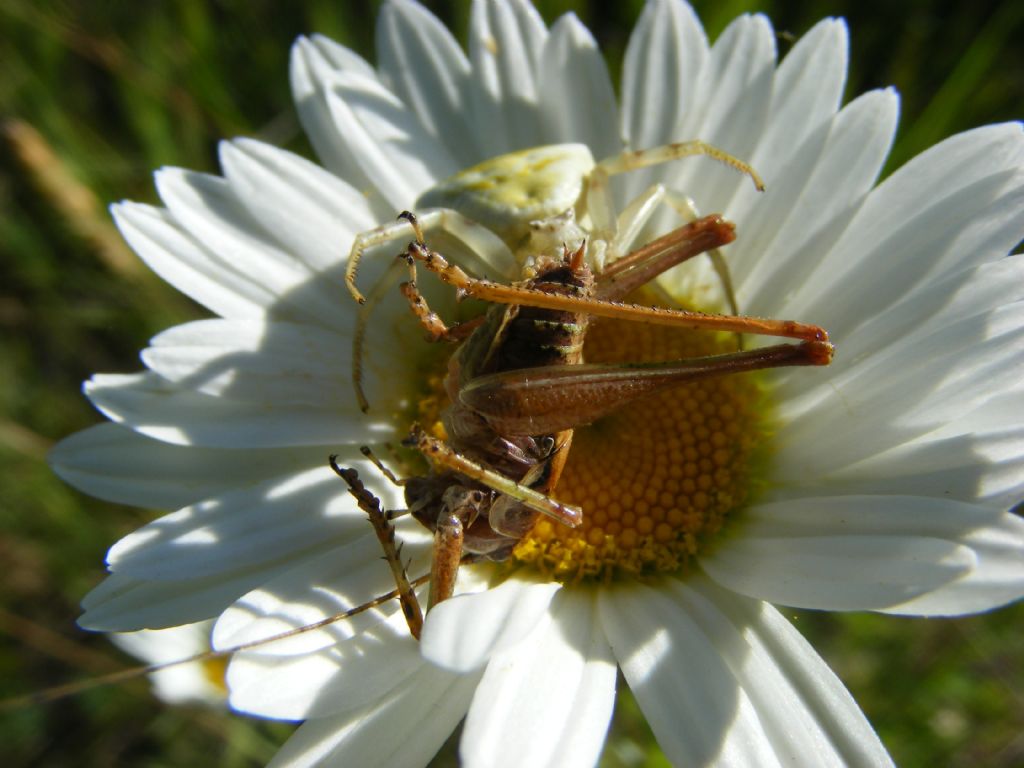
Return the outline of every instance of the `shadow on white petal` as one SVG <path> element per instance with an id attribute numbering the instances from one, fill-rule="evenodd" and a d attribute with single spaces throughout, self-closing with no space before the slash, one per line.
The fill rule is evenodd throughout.
<path id="1" fill-rule="evenodd" d="M 309 768 L 328 765 L 350 765 L 362 768 L 421 768 L 437 752 L 465 714 L 478 679 L 477 675 L 457 676 L 423 664 L 402 686 L 380 697 L 363 709 L 340 716 L 311 719 L 301 726 L 270 763 L 270 768 Z"/>
<path id="2" fill-rule="evenodd" d="M 714 642 L 737 681 L 752 703 L 754 715 L 771 745 L 771 750 L 782 765 L 835 766 L 860 765 L 882 766 L 891 764 L 891 760 L 854 700 L 841 682 L 794 627 L 771 606 L 721 589 L 704 578 L 698 577 L 686 581 L 668 580 L 667 587 L 679 604 Z"/>
<path id="3" fill-rule="evenodd" d="M 793 316 L 787 305 L 787 297 L 802 286 L 822 256 L 829 251 L 846 228 L 874 184 L 891 147 L 896 127 L 899 101 L 893 90 L 869 92 L 855 99 L 808 137 L 776 177 L 767 181 L 768 189 L 749 223 L 741 210 L 734 213 L 744 224 L 741 243 L 730 255 L 730 263 L 742 276 L 739 290 L 744 311 Z M 817 322 L 821 318 L 803 318 Z"/>
<path id="4" fill-rule="evenodd" d="M 961 600 L 968 595 L 988 601 L 974 604 L 973 610 L 981 610 L 1019 596 L 1024 586 L 1020 566 L 1024 523 L 1008 523 L 1008 513 L 962 502 L 907 496 L 840 496 L 823 498 L 796 498 L 753 506 L 720 548 L 700 561 L 703 568 L 717 583 L 742 594 L 794 607 L 833 610 L 886 610 L 907 604 L 920 606 L 916 612 L 946 614 L 970 610 Z"/>
<path id="5" fill-rule="evenodd" d="M 1024 425 L 1015 423 L 1016 415 L 1005 408 L 1019 409 L 1020 395 L 1008 393 L 986 403 L 968 415 L 942 429 L 850 465 L 820 478 L 835 495 L 898 495 L 910 492 L 918 496 L 980 504 L 991 509 L 1010 509 L 1024 496 Z M 803 489 L 787 481 L 786 494 L 798 496 Z M 818 495 L 820 488 L 807 488 L 807 495 Z"/>
<path id="6" fill-rule="evenodd" d="M 458 166 L 443 146 L 427 132 L 407 106 L 376 79 L 349 76 L 331 81 L 326 99 L 340 137 L 378 193 L 397 212 L 411 207 L 420 194 L 440 179 L 446 178 L 458 170 Z"/>
<path id="7" fill-rule="evenodd" d="M 722 653 L 740 660 L 746 652 L 739 631 L 724 632 L 702 626 L 665 587 L 668 580 L 660 580 L 653 586 L 635 584 L 601 590 L 598 601 L 600 621 L 625 677 L 667 757 L 675 765 L 776 765 L 777 761 L 769 741 L 758 722 L 751 701 L 738 682 Z"/>
<path id="8" fill-rule="evenodd" d="M 330 331 L 306 324 L 281 322 L 263 324 L 208 320 L 177 326 L 156 336 L 140 355 L 147 368 L 185 389 L 238 401 L 301 405 L 343 409 L 353 403 L 349 391 L 351 376 L 350 363 L 336 351 L 352 347 L 351 333 Z"/>
<path id="9" fill-rule="evenodd" d="M 815 268 L 820 277 L 799 287 L 788 306 L 789 310 L 825 323 L 836 339 L 853 330 L 863 320 L 886 310 L 906 294 L 949 272 L 1001 258 L 1019 241 L 1021 200 L 1024 195 L 1024 175 L 1018 168 L 1024 160 L 1024 136 L 1018 123 L 983 127 L 952 137 L 922 153 L 872 190 L 843 236 Z"/>
<path id="10" fill-rule="evenodd" d="M 259 646 L 261 655 L 296 655 L 328 648 L 392 618 L 400 609 L 399 600 L 392 599 L 352 615 L 344 615 L 367 604 L 370 600 L 394 591 L 394 580 L 388 568 L 382 567 L 379 542 L 371 533 L 347 545 L 333 547 L 316 558 L 297 563 L 292 569 L 243 596 L 221 615 L 213 634 L 214 647 L 220 650 L 263 641 L 287 633 L 297 634 Z M 423 573 L 429 569 L 430 552 L 427 537 L 422 537 L 418 545 L 406 540 L 403 553 L 411 573 Z"/>
<path id="11" fill-rule="evenodd" d="M 404 1 L 384 4 L 376 28 L 376 45 L 381 77 L 402 101 L 409 105 L 427 131 L 436 139 L 440 141 L 463 168 L 473 165 L 481 159 L 472 122 L 465 119 L 470 82 L 470 66 L 467 57 L 446 27 L 426 9 L 416 3 Z"/>
<path id="12" fill-rule="evenodd" d="M 308 322 L 328 313 L 332 298 L 325 287 L 311 280 L 313 274 L 309 268 L 280 246 L 272 235 L 265 231 L 240 202 L 230 184 L 222 177 L 172 168 L 163 168 L 155 174 L 157 190 L 176 224 L 206 250 L 213 261 L 225 270 L 233 270 L 254 283 L 269 296 L 274 297 L 273 303 L 276 317 L 290 317 Z M 304 286 L 303 303 L 289 304 L 286 297 L 294 296 L 299 286 Z"/>
<path id="13" fill-rule="evenodd" d="M 707 37 L 692 8 L 687 3 L 662 1 L 647 3 L 630 37 L 623 64 L 622 89 L 622 133 L 631 149 L 641 149 L 653 147 L 672 141 L 697 138 L 693 136 L 675 136 L 673 132 L 684 115 L 696 122 L 703 119 L 704 81 L 701 76 L 710 56 Z M 629 197 L 634 195 L 652 182 L 647 176 L 628 183 Z M 666 93 L 673 94 L 673 98 L 665 98 Z"/>
<path id="14" fill-rule="evenodd" d="M 323 466 L 300 474 L 275 478 L 248 488 L 237 489 L 161 517 L 121 539 L 108 553 L 107 562 L 111 571 L 154 580 L 198 578 L 259 563 L 271 563 L 291 557 L 302 557 L 350 542 L 368 532 L 364 514 L 358 510 L 345 485 L 328 466 Z M 350 466 L 358 466 L 369 478 L 374 468 L 353 449 L 339 460 Z M 399 501 L 393 489 L 381 488 L 389 492 L 386 503 Z"/>
<path id="15" fill-rule="evenodd" d="M 86 595 L 82 602 L 83 613 L 78 620 L 79 627 L 93 631 L 120 632 L 165 628 L 215 618 L 239 597 L 291 567 L 295 563 L 276 563 L 271 566 L 260 566 L 232 571 L 206 578 L 169 581 L 145 581 L 113 573 Z"/>
<path id="16" fill-rule="evenodd" d="M 480 593 L 461 595 L 441 603 L 432 610 L 426 620 L 421 640 L 424 657 L 433 663 L 456 672 L 467 672 L 482 666 L 494 654 L 521 641 L 545 617 L 551 600 L 562 586 L 556 582 L 543 582 L 513 577 L 494 588 Z"/>
<path id="17" fill-rule="evenodd" d="M 845 366 L 842 361 L 819 386 L 780 405 L 779 416 L 784 426 L 776 433 L 783 464 L 781 477 L 795 477 L 794 467 L 801 467 L 805 477 L 820 477 L 915 439 L 962 418 L 1001 392 L 1013 390 L 1020 381 L 1021 371 L 1017 359 L 1024 346 L 1024 304 L 997 308 L 934 330 L 923 337 L 909 336 Z"/>
<path id="18" fill-rule="evenodd" d="M 313 271 L 317 272 L 330 267 L 345 255 L 355 234 L 373 227 L 377 220 L 365 196 L 345 181 L 305 158 L 262 142 L 245 138 L 219 144 L 219 156 L 224 175 L 238 199 L 260 226 Z M 330 294 L 336 301 L 337 295 L 332 290 Z"/>
<path id="19" fill-rule="evenodd" d="M 848 29 L 842 19 L 824 19 L 801 37 L 783 59 L 775 74 L 770 112 L 764 131 L 750 162 L 767 179 L 777 178 L 789 162 L 794 151 L 839 110 L 846 78 L 848 59 Z M 754 197 L 756 193 L 745 187 L 740 187 L 740 195 Z"/>
<path id="20" fill-rule="evenodd" d="M 273 478 L 297 473 L 323 465 L 324 453 L 321 447 L 237 451 L 174 445 L 150 439 L 117 424 L 103 423 L 77 433 L 59 442 L 47 457 L 51 467 L 62 479 L 82 491 L 105 500 L 152 509 L 175 510 L 203 499 L 220 495 L 231 489 L 248 486 Z"/>
<path id="21" fill-rule="evenodd" d="M 97 376 L 86 385 L 86 393 L 105 416 L 156 439 L 177 444 L 229 448 L 266 448 L 305 445 L 337 445 L 380 442 L 394 435 L 393 413 L 407 410 L 420 390 L 413 374 L 445 351 L 434 345 L 420 343 L 418 326 L 397 286 L 398 273 L 386 271 L 395 263 L 395 243 L 366 251 L 359 280 L 368 294 L 385 273 L 390 277 L 379 284 L 382 300 L 359 307 L 343 288 L 345 261 L 341 253 L 336 265 L 282 294 L 264 306 L 269 322 L 253 317 L 251 332 L 241 332 L 238 346 L 215 349 L 152 350 L 146 353 L 149 363 L 164 376 Z M 317 303 L 325 284 L 337 286 L 334 331 L 317 324 L 299 322 L 290 307 Z M 451 321 L 459 318 L 452 291 L 438 281 L 428 281 L 423 292 L 429 304 Z M 352 391 L 351 369 L 361 362 L 363 389 L 371 395 L 369 417 L 361 413 Z M 352 332 L 362 311 L 366 323 L 361 356 L 357 357 Z"/>
<path id="22" fill-rule="evenodd" d="M 274 298 L 263 286 L 219 259 L 182 229 L 166 209 L 132 202 L 124 202 L 111 206 L 111 213 L 123 237 L 140 258 L 159 276 L 178 290 L 222 317 L 244 319 L 261 319 Z"/>
<path id="23" fill-rule="evenodd" d="M 262 652 L 258 649 L 233 654 L 227 674 L 231 706 L 237 710 L 272 718 L 294 720 L 328 716 L 361 708 L 399 687 L 404 687 L 409 677 L 426 664 L 418 652 L 418 645 L 409 633 L 403 616 L 399 613 L 353 637 L 316 652 L 287 656 Z"/>
<path id="24" fill-rule="evenodd" d="M 474 74 L 470 82 L 469 105 L 478 143 L 484 157 L 491 157 L 511 151 L 536 146 L 541 143 L 537 90 L 538 67 L 542 49 L 548 33 L 537 11 L 525 0 L 512 0 L 508 2 L 477 2 L 473 4 L 470 24 L 469 55 Z"/>
<path id="25" fill-rule="evenodd" d="M 728 592 L 694 572 L 685 582 L 674 578 L 661 579 L 650 586 L 623 587 L 601 594 L 600 617 L 625 675 L 666 756 L 676 765 L 801 766 L 892 765 L 887 753 L 847 690 L 802 637 L 769 605 Z"/>
<path id="26" fill-rule="evenodd" d="M 761 15 L 739 17 L 731 23 L 715 42 L 701 78 L 712 97 L 702 115 L 682 114 L 673 138 L 680 140 L 699 138 L 739 158 L 749 159 L 764 133 L 772 96 L 771 84 L 775 74 L 776 52 L 774 32 L 769 21 Z M 740 188 L 752 188 L 749 179 L 734 170 L 713 162 L 697 161 L 683 163 L 661 174 L 665 182 L 691 196 L 702 212 L 721 211 L 732 217 L 741 215 L 729 202 Z M 766 179 L 770 189 L 773 181 Z"/>
<path id="27" fill-rule="evenodd" d="M 607 642 L 597 620 L 595 591 L 589 588 L 561 589 L 552 601 L 549 612 L 520 643 L 494 654 L 487 667 L 468 712 L 460 750 L 463 765 L 534 766 L 541 768 L 590 768 L 599 756 L 614 703 L 616 667 Z"/>
<path id="28" fill-rule="evenodd" d="M 541 113 L 544 129 L 543 143 L 585 143 L 597 160 L 622 152 L 622 141 L 618 133 L 618 127 L 612 120 L 594 119 L 594 115 L 604 116 L 618 114 L 615 95 L 605 62 L 593 37 L 574 14 L 568 13 L 560 18 L 552 27 L 543 49 L 541 68 L 545 75 L 538 85 Z"/>
<path id="29" fill-rule="evenodd" d="M 345 143 L 338 134 L 326 100 L 327 82 L 342 73 L 351 73 L 366 77 L 376 77 L 373 68 L 353 52 L 322 36 L 316 35 L 309 38 L 300 37 L 292 47 L 290 59 L 290 81 L 295 105 L 305 133 L 312 144 L 323 166 L 358 189 L 374 190 L 373 181 L 365 176 L 358 163 L 358 159 L 350 154 Z M 368 202 L 377 217 L 381 218 L 392 214 L 391 207 L 375 194 Z"/>

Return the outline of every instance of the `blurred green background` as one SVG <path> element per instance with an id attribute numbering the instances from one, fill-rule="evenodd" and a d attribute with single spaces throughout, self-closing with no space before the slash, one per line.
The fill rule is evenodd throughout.
<path id="1" fill-rule="evenodd" d="M 216 172 L 216 141 L 223 136 L 250 135 L 309 155 L 290 101 L 287 76 L 289 44 L 300 33 L 325 33 L 371 58 L 376 2 L 275 3 L 264 0 L 165 3 L 0 1 L 0 265 L 0 563 L 0 699 L 121 668 L 132 662 L 102 638 L 76 630 L 77 600 L 102 578 L 105 549 L 154 513 L 94 501 L 61 484 L 44 462 L 53 441 L 100 420 L 79 393 L 80 382 L 95 371 L 128 372 L 138 369 L 137 350 L 162 328 L 205 314 L 146 271 L 120 242 L 105 206 L 122 198 L 156 203 L 150 171 L 165 164 Z M 946 622 L 787 612 L 837 670 L 902 766 L 1024 766 L 1024 646 L 1018 638 L 1024 604 L 989 615 Z M 712 39 L 740 12 L 764 10 L 780 33 L 780 53 L 823 15 L 845 15 L 852 31 L 852 66 L 846 97 L 893 83 L 903 95 L 902 129 L 889 170 L 941 138 L 976 125 L 1024 117 L 1024 2 L 999 2 L 758 2 L 721 0 L 694 3 Z M 246 766 L 263 764 L 292 728 L 283 724 L 267 724 L 201 709 L 163 707 L 151 697 L 144 679 L 0 716 L 0 750 L 6 766 Z M 623 49 L 642 2 L 538 2 L 546 21 L 574 9 L 604 46 L 617 81 Z M 603 766 L 665 766 L 631 699 L 623 697 Z M 465 40 L 469 1 L 429 4 Z M 450 751 L 438 763 L 452 764 Z"/>

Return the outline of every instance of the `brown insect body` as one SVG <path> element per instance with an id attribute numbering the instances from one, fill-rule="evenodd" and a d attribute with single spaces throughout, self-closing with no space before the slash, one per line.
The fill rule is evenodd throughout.
<path id="1" fill-rule="evenodd" d="M 461 393 L 478 377 L 559 365 L 578 365 L 583 361 L 582 349 L 590 318 L 589 314 L 521 305 L 492 305 L 482 322 L 450 358 L 445 388 L 451 404 L 441 416 L 449 447 L 459 454 L 545 495 L 553 493 L 568 456 L 573 434 L 572 428 L 540 433 L 507 427 L 499 416 L 489 418 L 462 400 Z M 454 512 L 464 519 L 464 551 L 497 560 L 506 560 L 518 540 L 530 530 L 540 512 L 516 499 L 500 493 L 460 473 L 446 470 L 410 479 L 406 486 L 406 500 L 415 518 L 434 532 L 439 518 Z M 581 247 L 572 253 L 566 249 L 561 258 L 539 257 L 530 278 L 520 283 L 526 288 L 553 295 L 585 297 L 593 294 L 595 280 Z"/>
<path id="2" fill-rule="evenodd" d="M 509 284 L 471 277 L 427 246 L 415 215 L 403 213 L 416 235 L 401 257 L 408 263 L 410 279 L 400 288 L 430 339 L 461 343 L 451 360 L 444 385 L 451 403 L 442 415 L 443 439 L 414 424 L 407 444 L 415 447 L 430 463 L 429 473 L 402 480 L 409 513 L 434 533 L 428 609 L 452 595 L 460 564 L 468 558 L 507 559 L 541 513 L 570 528 L 582 523 L 583 511 L 554 497 L 557 484 L 567 459 L 574 428 L 594 421 L 647 394 L 691 380 L 781 366 L 828 364 L 833 351 L 822 328 L 797 322 L 704 313 L 624 303 L 622 298 L 677 264 L 732 242 L 735 226 L 716 214 L 695 220 L 613 261 L 595 275 L 586 262 L 583 237 L 567 236 L 577 231 L 571 213 L 537 224 L 538 232 L 557 232 L 562 245 L 533 248 L 523 280 Z M 600 316 L 684 328 L 756 333 L 801 339 L 800 344 L 786 344 L 702 358 L 638 364 L 585 364 L 581 355 L 589 323 Z M 411 632 L 418 637 L 422 618 L 395 544 L 393 531 L 378 502 L 348 471 L 337 469 L 373 522 L 400 589 Z M 427 305 L 416 284 L 419 263 L 463 295 L 482 299 L 495 305 L 482 318 L 449 327 Z"/>

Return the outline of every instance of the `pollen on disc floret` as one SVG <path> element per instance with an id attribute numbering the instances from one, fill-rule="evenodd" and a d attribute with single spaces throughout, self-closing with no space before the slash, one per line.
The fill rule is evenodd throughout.
<path id="1" fill-rule="evenodd" d="M 573 530 L 542 517 L 515 549 L 514 559 L 540 569 L 547 577 L 565 581 L 681 571 L 692 557 L 710 545 L 731 516 L 748 503 L 756 488 L 766 435 L 765 394 L 759 375 L 741 374 L 683 384 L 628 405 L 596 423 L 576 429 L 569 460 L 555 493 L 558 499 L 582 507 L 585 522 Z M 584 351 L 587 362 L 632 362 L 682 359 L 736 351 L 735 335 L 686 331 L 647 324 L 601 320 L 589 330 Z"/>

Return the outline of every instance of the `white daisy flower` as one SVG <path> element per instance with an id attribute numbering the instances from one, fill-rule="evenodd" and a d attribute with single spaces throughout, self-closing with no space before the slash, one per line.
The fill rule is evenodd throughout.
<path id="1" fill-rule="evenodd" d="M 163 665 L 208 652 L 213 623 L 211 620 L 162 629 L 110 634 L 110 638 L 115 645 L 150 665 Z M 149 675 L 155 696 L 169 704 L 203 704 L 211 706 L 224 706 L 227 694 L 224 678 L 225 664 L 217 657 L 208 660 L 170 666 L 154 671 Z"/>
<path id="2" fill-rule="evenodd" d="M 369 524 L 325 459 L 336 452 L 392 510 L 406 503 L 357 450 L 367 444 L 389 463 L 389 450 L 429 408 L 445 366 L 395 290 L 380 301 L 369 327 L 364 383 L 373 407 L 363 415 L 352 392 L 350 355 L 357 313 L 342 284 L 346 256 L 355 236 L 390 221 L 441 180 L 495 155 L 544 144 L 582 142 L 596 158 L 698 137 L 751 164 L 768 183 L 763 195 L 734 170 L 694 158 L 623 175 L 615 192 L 620 206 L 658 182 L 736 223 L 738 238 L 726 251 L 739 307 L 747 314 L 801 320 L 827 328 L 839 352 L 831 366 L 721 379 L 678 388 L 579 430 L 557 494 L 582 506 L 586 524 L 575 531 L 541 520 L 508 564 L 463 566 L 457 595 L 431 611 L 418 644 L 395 603 L 233 656 L 228 674 L 232 707 L 266 717 L 305 720 L 274 764 L 424 765 L 464 717 L 461 754 L 464 765 L 593 765 L 602 749 L 620 667 L 668 758 L 676 765 L 885 765 L 891 760 L 845 688 L 773 605 L 928 616 L 978 613 L 1015 600 L 1024 592 L 1024 524 L 1009 511 L 1024 485 L 1022 258 L 1007 256 L 1024 234 L 1024 137 L 1019 124 L 990 126 L 947 139 L 874 187 L 896 127 L 898 99 L 892 90 L 867 93 L 842 108 L 847 29 L 840 20 L 821 21 L 778 62 L 775 33 L 764 16 L 741 16 L 711 46 L 692 10 L 680 0 L 650 0 L 626 49 L 620 109 L 598 48 L 572 14 L 547 27 L 524 0 L 481 0 L 473 5 L 468 57 L 431 13 L 409 0 L 392 0 L 383 7 L 377 35 L 378 67 L 322 37 L 302 38 L 293 49 L 291 80 L 301 119 L 323 166 L 249 139 L 221 145 L 222 178 L 168 168 L 156 174 L 163 208 L 124 202 L 114 212 L 126 240 L 157 273 L 218 316 L 162 332 L 143 353 L 143 373 L 94 376 L 84 391 L 111 421 L 64 440 L 51 457 L 59 474 L 88 493 L 119 502 L 175 511 L 119 541 L 108 554 L 109 578 L 84 600 L 83 626 L 108 632 L 167 627 L 218 617 L 214 644 L 227 649 L 321 620 L 394 588 Z M 608 321 L 591 331 L 587 359 L 712 348 L 720 335 L 654 331 L 652 326 Z M 698 268 L 668 272 L 659 283 L 675 300 L 708 309 L 707 276 Z M 405 517 L 397 523 L 413 575 L 429 568 L 430 534 Z M 466 268 L 494 279 L 517 280 L 520 267 L 486 253 L 464 253 L 431 247 L 467 257 Z M 400 246 L 365 257 L 359 282 L 371 286 Z M 427 294 L 446 319 L 457 312 L 449 289 Z M 679 223 L 661 213 L 644 237 Z"/>

